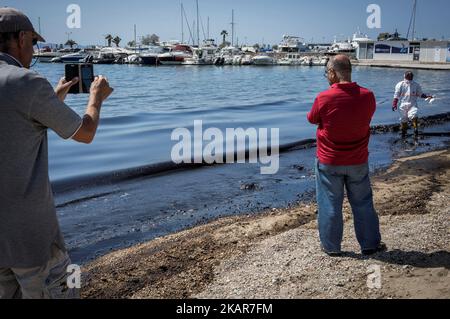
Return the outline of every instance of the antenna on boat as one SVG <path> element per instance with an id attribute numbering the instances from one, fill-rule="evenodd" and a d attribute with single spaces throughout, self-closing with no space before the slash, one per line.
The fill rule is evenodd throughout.
<path id="1" fill-rule="evenodd" d="M 411 17 L 408 29 L 407 38 L 408 39 L 409 39 L 409 35 L 412 28 L 411 40 L 414 40 L 415 38 L 416 17 L 417 11 L 417 0 L 414 0 L 413 3 L 413 8 Z"/>

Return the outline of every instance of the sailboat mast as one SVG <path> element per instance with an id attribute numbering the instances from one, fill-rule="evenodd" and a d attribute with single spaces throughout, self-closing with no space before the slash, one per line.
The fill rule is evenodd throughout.
<path id="1" fill-rule="evenodd" d="M 199 7 L 198 0 L 196 0 L 197 14 L 197 42 L 199 48 L 200 46 L 200 29 L 199 12 Z"/>
<path id="2" fill-rule="evenodd" d="M 192 38 L 193 46 L 195 46 L 196 38 L 195 40 L 195 35 L 196 23 L 194 19 L 193 22 L 193 26 L 192 30 L 193 28 L 193 33 Z"/>
<path id="3" fill-rule="evenodd" d="M 184 43 L 184 20 L 183 11 L 184 13 L 183 3 L 181 3 L 181 25 L 182 39 L 182 43 Z"/>
<path id="4" fill-rule="evenodd" d="M 412 40 L 416 39 L 415 38 L 415 33 L 416 21 L 417 5 L 417 0 L 414 0 L 413 14 L 413 18 L 412 35 Z"/>
<path id="5" fill-rule="evenodd" d="M 231 45 L 234 46 L 234 29 L 235 25 L 234 20 L 234 8 L 232 11 L 232 24 L 231 22 L 232 28 L 232 41 Z"/>
<path id="6" fill-rule="evenodd" d="M 134 40 L 135 54 L 137 54 L 137 28 L 135 23 L 134 25 Z"/>
<path id="7" fill-rule="evenodd" d="M 417 0 L 414 0 L 413 3 L 413 7 L 412 14 L 410 20 L 409 26 L 408 28 L 407 39 L 410 39 L 409 35 L 412 30 L 411 36 L 411 40 L 413 40 L 415 39 L 415 35 L 416 29 L 415 31 L 416 26 L 416 22 L 417 6 Z"/>

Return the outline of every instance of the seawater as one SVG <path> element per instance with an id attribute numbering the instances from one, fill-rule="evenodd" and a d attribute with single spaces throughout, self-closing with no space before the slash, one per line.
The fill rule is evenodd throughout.
<path id="1" fill-rule="evenodd" d="M 52 181 L 69 180 L 73 178 L 104 173 L 170 161 L 171 150 L 175 142 L 171 141 L 171 132 L 177 128 L 193 129 L 194 120 L 202 120 L 205 127 L 230 128 L 280 128 L 280 144 L 288 143 L 314 137 L 316 128 L 307 122 L 306 116 L 319 92 L 328 88 L 323 67 L 210 67 L 149 67 L 130 65 L 95 65 L 95 73 L 107 76 L 115 91 L 103 106 L 101 123 L 95 141 L 90 145 L 82 145 L 72 141 L 63 141 L 53 133 L 49 134 L 50 175 Z M 390 109 L 395 84 L 401 80 L 406 70 L 362 67 L 355 67 L 353 80 L 375 92 L 378 107 L 372 124 L 389 124 L 397 122 L 399 115 Z M 421 101 L 421 115 L 428 115 L 448 112 L 450 104 L 450 72 L 418 70 L 415 78 L 422 86 L 425 92 L 436 95 L 438 99 L 432 105 Z M 64 74 L 64 64 L 38 64 L 33 68 L 55 85 Z M 87 95 L 68 96 L 66 103 L 82 116 L 88 100 Z"/>

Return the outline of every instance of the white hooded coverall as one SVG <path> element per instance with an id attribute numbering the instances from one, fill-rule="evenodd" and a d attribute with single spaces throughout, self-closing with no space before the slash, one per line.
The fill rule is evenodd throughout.
<path id="1" fill-rule="evenodd" d="M 404 80 L 396 85 L 394 98 L 399 100 L 399 110 L 401 117 L 400 119 L 401 123 L 407 123 L 413 120 L 418 117 L 418 100 L 423 94 L 422 88 L 417 82 L 413 81 Z"/>

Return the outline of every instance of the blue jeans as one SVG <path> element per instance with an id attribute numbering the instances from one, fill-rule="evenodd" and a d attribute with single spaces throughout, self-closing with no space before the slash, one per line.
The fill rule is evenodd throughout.
<path id="1" fill-rule="evenodd" d="M 318 159 L 316 162 L 316 175 L 317 197 L 319 209 L 319 225 L 320 237 L 323 248 L 328 252 L 333 253 L 340 253 L 343 236 L 343 230 L 344 226 L 342 213 L 344 196 L 344 186 L 347 191 L 348 198 L 352 208 L 357 239 L 360 245 L 362 250 L 367 250 L 376 249 L 381 242 L 379 219 L 374 207 L 373 200 L 373 194 L 370 180 L 368 164 L 353 166 L 333 166 L 321 164 Z"/>

